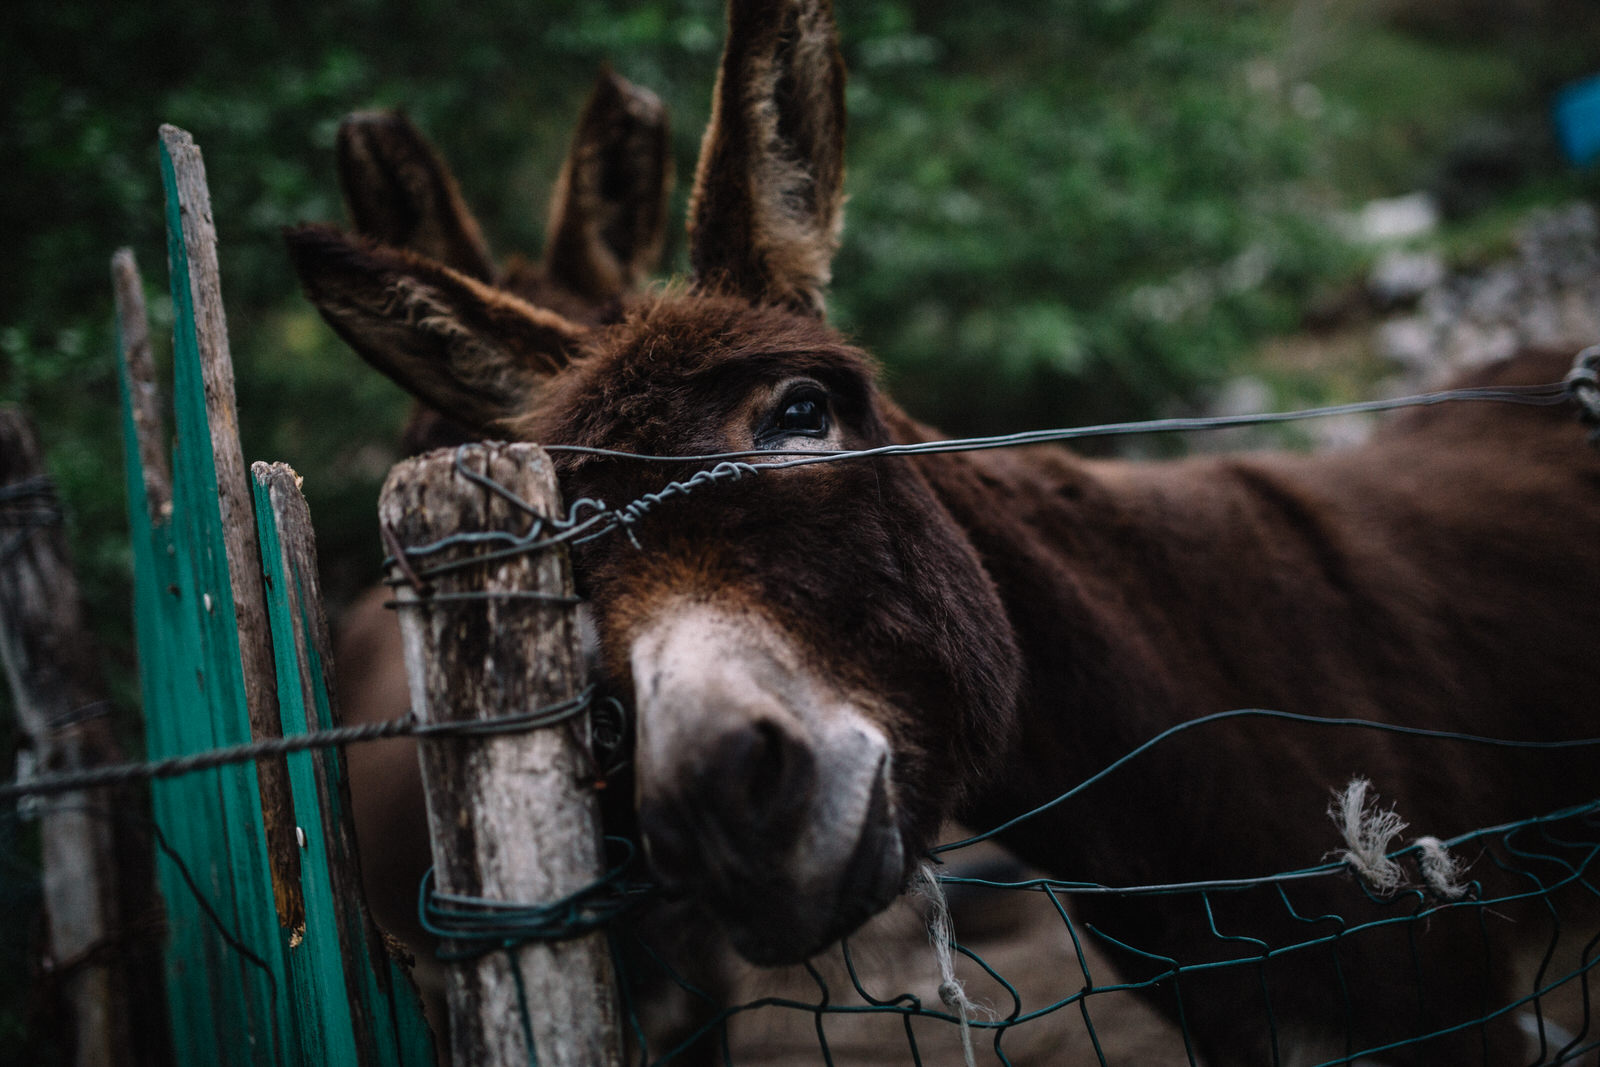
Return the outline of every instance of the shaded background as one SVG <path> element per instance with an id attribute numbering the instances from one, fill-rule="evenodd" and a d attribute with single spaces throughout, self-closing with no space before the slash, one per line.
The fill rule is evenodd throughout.
<path id="1" fill-rule="evenodd" d="M 1551 92 L 1575 77 L 1600 72 L 1600 6 L 1589 0 L 1011 0 L 1000 6 L 938 0 L 837 0 L 851 84 L 847 223 L 831 308 L 835 321 L 883 359 L 894 394 L 915 413 L 952 433 L 996 432 L 1193 409 L 1234 374 L 1256 373 L 1279 403 L 1343 398 L 1382 376 L 1381 360 L 1359 345 L 1334 366 L 1263 365 L 1263 342 L 1366 315 L 1365 277 L 1374 252 L 1349 238 L 1346 220 L 1369 199 L 1429 190 L 1446 218 L 1427 242 L 1455 267 L 1489 261 L 1509 250 L 1514 225 L 1531 207 L 1596 196 L 1600 180 L 1561 162 L 1548 127 Z M 114 247 L 133 245 L 149 282 L 159 359 L 169 324 L 154 129 L 167 121 L 191 130 L 204 151 L 213 195 L 246 458 L 286 460 L 304 476 L 333 603 L 376 577 L 375 499 L 408 405 L 399 390 L 358 362 L 298 296 L 276 232 L 287 223 L 341 218 L 332 149 L 339 117 L 357 107 L 403 106 L 448 156 L 497 253 L 540 251 L 544 206 L 578 109 L 601 62 L 662 95 L 672 113 L 679 184 L 668 263 L 683 266 L 682 209 L 721 44 L 723 11 L 715 0 L 459 3 L 455 0 L 95 4 L 10 0 L 0 14 L 0 402 L 20 402 L 36 417 L 63 496 L 88 609 L 113 665 L 120 706 L 135 706 L 108 261 Z M 30 977 L 20 966 L 0 968 L 0 1042 L 40 1040 L 17 1009 Z M 32 935 L 28 878 L 0 869 L 0 888 L 14 960 Z"/>

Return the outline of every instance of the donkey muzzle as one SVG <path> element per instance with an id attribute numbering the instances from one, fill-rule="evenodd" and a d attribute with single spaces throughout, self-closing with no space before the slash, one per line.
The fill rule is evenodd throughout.
<path id="1" fill-rule="evenodd" d="M 737 949 L 753 963 L 776 964 L 801 960 L 851 931 L 894 898 L 905 880 L 905 857 L 895 819 L 892 759 L 886 736 L 865 705 L 813 671 L 789 634 L 764 619 L 698 603 L 663 612 L 632 641 L 631 656 L 638 720 L 636 759 L 640 824 L 652 869 L 669 892 L 693 896 L 724 925 Z"/>

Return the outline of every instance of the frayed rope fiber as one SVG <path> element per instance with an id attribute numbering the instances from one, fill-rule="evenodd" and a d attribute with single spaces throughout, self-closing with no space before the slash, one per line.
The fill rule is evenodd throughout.
<path id="1" fill-rule="evenodd" d="M 1389 896 L 1408 885 L 1404 870 L 1389 854 L 1395 841 L 1409 825 L 1392 809 L 1384 810 L 1377 807 L 1375 794 L 1369 800 L 1370 780 L 1358 776 L 1342 791 L 1336 793 L 1328 814 L 1339 827 L 1346 846 L 1333 854 L 1349 866 L 1380 896 Z M 1467 889 L 1460 880 L 1465 868 L 1455 857 L 1451 856 L 1440 839 L 1431 835 L 1416 838 L 1417 862 L 1424 887 L 1441 900 L 1457 900 L 1466 895 Z"/>
<path id="2" fill-rule="evenodd" d="M 930 943 L 933 947 L 940 975 L 938 990 L 941 1001 L 958 1015 L 964 1059 L 967 1067 L 977 1067 L 971 1034 L 971 1017 L 982 1010 L 968 996 L 954 969 L 953 929 L 948 906 L 942 887 L 932 866 L 924 862 L 919 868 L 913 883 L 913 890 L 928 901 L 929 907 L 927 921 Z"/>
<path id="3" fill-rule="evenodd" d="M 1467 887 L 1459 882 L 1465 868 L 1461 862 L 1449 854 L 1440 840 L 1433 836 L 1423 836 L 1414 843 L 1419 851 L 1419 867 L 1427 888 L 1439 898 L 1447 900 L 1459 900 L 1467 894 Z"/>
<path id="4" fill-rule="evenodd" d="M 1335 853 L 1339 860 L 1346 863 L 1379 895 L 1391 895 L 1405 884 L 1404 871 L 1388 854 L 1392 843 L 1408 825 L 1393 809 L 1381 810 L 1376 805 L 1376 797 L 1369 808 L 1367 798 L 1371 783 L 1367 778 L 1353 778 L 1343 791 L 1335 794 L 1335 800 L 1328 813 L 1339 827 L 1346 846 Z"/>

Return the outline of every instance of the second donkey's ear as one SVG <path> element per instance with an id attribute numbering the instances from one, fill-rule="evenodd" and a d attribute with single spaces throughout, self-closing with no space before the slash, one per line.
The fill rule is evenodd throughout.
<path id="1" fill-rule="evenodd" d="M 365 359 L 419 399 L 486 437 L 502 430 L 506 422 L 526 413 L 538 388 L 578 350 L 587 331 L 559 315 L 530 305 L 518 298 L 412 253 L 350 237 L 324 226 L 300 226 L 284 232 L 303 289 L 335 331 Z"/>
<path id="2" fill-rule="evenodd" d="M 338 170 L 341 187 L 357 233 L 391 246 L 409 249 L 480 281 L 493 283 L 497 272 L 478 225 L 467 208 L 455 180 L 438 152 L 403 114 L 388 110 L 351 113 L 340 125 L 337 141 Z"/>
<path id="3" fill-rule="evenodd" d="M 665 107 L 655 95 L 608 70 L 602 70 L 579 122 L 551 202 L 545 265 L 548 277 L 595 304 L 603 303 L 636 286 L 656 268 L 662 250 L 668 201 L 672 184 L 668 121 Z"/>
<path id="4" fill-rule="evenodd" d="M 731 0 L 728 36 L 690 206 L 690 260 L 698 284 L 821 315 L 840 227 L 843 195 L 844 68 L 829 0 Z"/>

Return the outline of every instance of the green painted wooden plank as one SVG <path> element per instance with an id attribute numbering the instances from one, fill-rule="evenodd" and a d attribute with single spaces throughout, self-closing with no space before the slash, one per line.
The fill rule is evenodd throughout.
<path id="1" fill-rule="evenodd" d="M 317 1058 L 332 1067 L 359 1063 L 350 998 L 345 990 L 342 946 L 328 861 L 316 762 L 322 761 L 326 772 L 329 753 L 300 753 L 289 756 L 287 762 L 301 852 L 301 883 L 305 904 L 305 926 L 287 945 L 288 992 L 296 1023 L 294 1039 L 300 1058 L 311 1063 Z M 315 724 L 315 710 L 306 708 L 307 678 L 302 674 L 305 597 L 304 585 L 285 556 L 267 487 L 258 476 L 253 483 L 256 522 L 267 589 L 267 608 L 274 653 L 283 736 L 299 735 Z"/>
<path id="2" fill-rule="evenodd" d="M 304 834 L 301 873 L 306 919 L 304 936 L 290 950 L 290 984 L 306 1049 L 328 1064 L 433 1064 L 433 1046 L 415 989 L 383 948 L 361 905 L 353 856 L 353 826 L 343 804 L 346 794 L 343 761 L 338 749 L 290 755 L 289 771 L 298 828 Z M 266 580 L 268 616 L 272 633 L 283 734 L 288 736 L 334 725 L 326 671 L 318 645 L 326 640 L 307 514 L 290 470 L 257 464 L 253 470 L 256 518 Z M 302 524 L 296 549 L 286 552 L 278 525 L 280 513 Z M 272 490 L 295 497 L 274 506 Z M 311 1034 L 317 1034 L 320 1047 L 311 1045 Z M 343 873 L 342 880 L 334 877 L 335 864 Z"/>
<path id="3" fill-rule="evenodd" d="M 135 634 L 139 657 L 139 672 L 149 754 L 176 751 L 172 717 L 165 711 L 175 703 L 174 684 L 162 600 L 176 584 L 175 548 L 172 541 L 170 516 L 160 520 L 152 519 L 134 416 L 128 348 L 118 324 L 118 363 L 133 580 Z M 192 854 L 196 850 L 174 817 L 172 791 L 158 787 L 153 790 L 154 817 L 170 841 L 177 836 L 181 853 Z M 171 922 L 168 961 L 194 959 L 200 955 L 198 926 L 191 922 Z M 192 1033 L 208 1007 L 197 998 L 169 998 L 174 1032 Z M 156 871 L 163 900 L 181 902 L 187 890 L 176 868 L 170 862 L 159 862 Z M 168 904 L 169 912 L 182 913 L 182 904 Z"/>
<path id="4" fill-rule="evenodd" d="M 306 834 L 298 881 L 307 905 L 304 927 L 279 928 L 255 765 L 246 763 L 157 782 L 152 788 L 155 821 L 174 857 L 158 855 L 157 872 L 169 923 L 166 976 L 174 1044 L 179 1062 L 214 1064 L 372 1064 L 433 1065 L 433 1045 L 417 995 L 332 873 L 351 848 L 352 831 L 330 836 L 323 828 L 345 826 L 343 768 L 338 752 L 296 754 L 287 761 L 296 822 Z M 135 591 L 135 615 L 149 755 L 153 759 L 248 741 L 250 726 L 194 309 L 195 291 L 182 230 L 183 212 L 209 209 L 180 203 L 173 161 L 163 143 L 160 162 L 167 199 L 168 250 L 174 313 L 172 508 L 152 518 L 146 496 L 126 353 L 121 357 L 122 411 Z M 262 487 L 256 486 L 256 519 L 264 569 L 284 734 L 330 725 L 332 714 L 318 651 L 295 639 L 312 630 L 311 577 L 284 564 L 280 535 Z"/>

